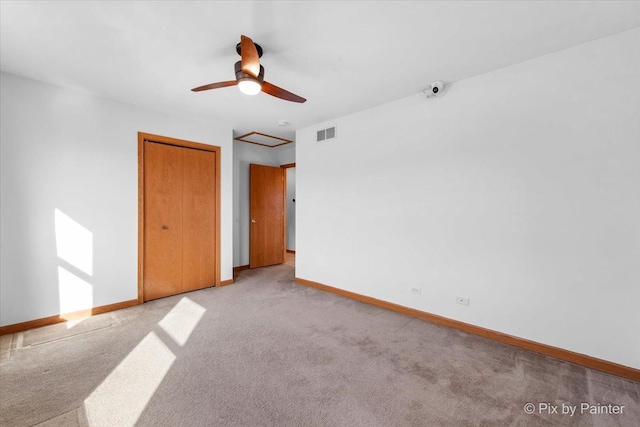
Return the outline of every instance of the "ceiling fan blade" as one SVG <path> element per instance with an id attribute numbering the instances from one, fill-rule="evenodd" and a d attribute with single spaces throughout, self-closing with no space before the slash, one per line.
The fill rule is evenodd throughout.
<path id="1" fill-rule="evenodd" d="M 243 72 L 257 78 L 259 74 L 260 70 L 259 54 L 255 45 L 251 38 L 241 35 L 241 63 Z"/>
<path id="2" fill-rule="evenodd" d="M 275 97 L 289 101 L 300 103 L 306 102 L 306 99 L 285 90 L 268 82 L 264 81 L 262 85 L 262 91 L 266 93 Z"/>
<path id="3" fill-rule="evenodd" d="M 209 84 L 194 88 L 192 91 L 196 92 L 220 88 L 237 85 L 237 81 L 233 80 L 235 81 L 228 81 Z"/>

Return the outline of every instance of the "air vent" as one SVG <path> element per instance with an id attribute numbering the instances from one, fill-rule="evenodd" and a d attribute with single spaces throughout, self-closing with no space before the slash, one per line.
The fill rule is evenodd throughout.
<path id="1" fill-rule="evenodd" d="M 334 126 L 329 128 L 317 131 L 317 142 L 323 141 L 326 140 L 335 139 L 337 135 L 336 134 L 336 127 Z"/>
<path id="2" fill-rule="evenodd" d="M 331 128 L 326 129 L 326 138 L 329 139 L 335 138 L 336 134 L 336 129 L 335 127 L 331 127 Z"/>

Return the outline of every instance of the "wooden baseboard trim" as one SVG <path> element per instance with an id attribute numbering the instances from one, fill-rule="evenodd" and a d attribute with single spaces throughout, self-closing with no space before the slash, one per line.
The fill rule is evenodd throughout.
<path id="1" fill-rule="evenodd" d="M 295 254 L 295 250 L 291 250 L 287 249 L 286 252 L 288 253 Z"/>
<path id="2" fill-rule="evenodd" d="M 220 282 L 220 286 L 225 286 L 230 285 L 234 283 L 234 279 L 229 279 Z"/>
<path id="3" fill-rule="evenodd" d="M 417 318 L 463 331 L 472 334 L 477 335 L 510 345 L 597 370 L 636 381 L 640 381 L 640 370 L 601 359 L 517 337 L 481 327 L 425 312 L 385 301 L 344 290 L 308 280 L 296 277 L 294 282 L 343 296 Z"/>
<path id="4" fill-rule="evenodd" d="M 0 327 L 0 335 L 11 334 L 31 329 L 63 322 L 70 320 L 78 319 L 113 311 L 134 306 L 139 304 L 138 299 L 105 305 L 84 310 L 52 316 Z"/>

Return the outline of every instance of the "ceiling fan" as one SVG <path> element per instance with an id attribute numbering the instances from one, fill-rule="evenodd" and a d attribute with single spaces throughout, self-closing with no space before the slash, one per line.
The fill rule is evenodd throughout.
<path id="1" fill-rule="evenodd" d="M 242 93 L 249 95 L 256 95 L 261 91 L 278 98 L 299 103 L 304 103 L 306 99 L 287 91 L 264 80 L 264 67 L 258 62 L 263 52 L 261 47 L 253 42 L 251 38 L 241 35 L 241 42 L 236 45 L 236 51 L 241 57 L 241 61 L 235 62 L 235 70 L 236 80 L 213 83 L 197 87 L 191 90 L 196 92 L 220 88 L 237 85 Z"/>

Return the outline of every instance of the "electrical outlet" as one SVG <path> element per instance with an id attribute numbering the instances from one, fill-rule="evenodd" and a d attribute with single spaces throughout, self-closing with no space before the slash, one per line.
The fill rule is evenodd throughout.
<path id="1" fill-rule="evenodd" d="M 459 304 L 469 306 L 469 298 L 461 297 L 456 297 L 456 303 Z"/>
<path id="2" fill-rule="evenodd" d="M 411 287 L 410 290 L 412 294 L 421 295 L 421 288 L 419 287 Z"/>

